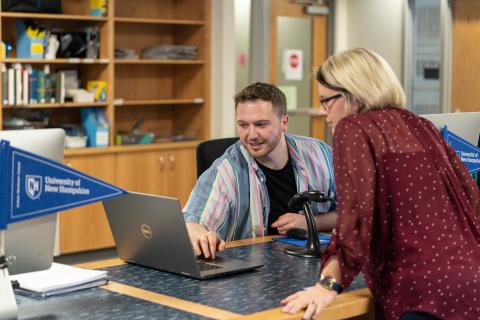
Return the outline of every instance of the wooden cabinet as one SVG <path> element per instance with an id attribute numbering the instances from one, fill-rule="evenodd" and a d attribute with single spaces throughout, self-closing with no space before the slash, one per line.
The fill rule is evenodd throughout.
<path id="1" fill-rule="evenodd" d="M 166 168 L 164 184 L 165 195 L 179 198 L 182 207 L 184 206 L 196 181 L 196 162 L 195 149 L 180 148 L 172 150 L 166 152 L 167 165 Z"/>
<path id="2" fill-rule="evenodd" d="M 189 147 L 179 148 L 162 150 L 144 151 L 132 153 L 119 153 L 116 158 L 117 182 L 118 186 L 127 190 L 132 191 L 155 194 L 179 198 L 182 206 L 185 204 L 196 180 L 195 152 L 195 148 Z"/>
<path id="3" fill-rule="evenodd" d="M 60 250 L 62 254 L 67 253 L 115 246 L 113 240 L 107 220 L 101 203 L 95 203 L 93 204 L 65 211 L 60 213 Z M 115 185 L 116 183 L 115 158 L 115 154 L 109 153 L 110 154 L 69 156 L 65 157 L 65 164 L 75 169 Z"/>
<path id="4" fill-rule="evenodd" d="M 65 158 L 65 164 L 80 171 L 115 185 L 126 190 L 174 197 L 179 198 L 182 206 L 185 204 L 196 180 L 195 150 L 196 142 L 184 142 L 162 145 L 154 145 L 147 147 L 138 146 L 97 149 L 94 155 L 81 151 L 71 151 Z M 105 213 L 101 202 L 89 205 L 60 213 L 60 254 L 112 247 L 114 243 Z"/>

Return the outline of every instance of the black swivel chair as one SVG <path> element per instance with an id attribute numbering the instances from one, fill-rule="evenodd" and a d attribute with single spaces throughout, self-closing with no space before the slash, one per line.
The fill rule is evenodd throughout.
<path id="1" fill-rule="evenodd" d="M 197 177 L 197 178 L 206 170 L 212 165 L 214 161 L 218 158 L 232 145 L 240 138 L 236 137 L 232 137 L 230 138 L 225 138 L 215 139 L 204 141 L 198 144 L 196 150 Z"/>

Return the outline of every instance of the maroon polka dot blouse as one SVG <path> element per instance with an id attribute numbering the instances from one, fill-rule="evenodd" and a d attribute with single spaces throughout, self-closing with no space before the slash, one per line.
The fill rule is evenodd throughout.
<path id="1" fill-rule="evenodd" d="M 333 144 L 335 177 L 338 201 L 338 220 L 332 241 L 323 257 L 323 263 L 335 254 L 340 261 L 343 287 L 348 286 L 358 272 L 362 271 L 374 298 L 377 319 L 399 319 L 402 313 L 408 311 L 424 311 L 445 319 L 480 319 L 480 217 L 479 190 L 466 168 L 430 122 L 404 109 L 389 108 L 344 117 L 336 127 Z"/>

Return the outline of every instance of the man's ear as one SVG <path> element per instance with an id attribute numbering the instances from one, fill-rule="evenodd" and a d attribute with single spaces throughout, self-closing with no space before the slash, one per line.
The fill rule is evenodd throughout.
<path id="1" fill-rule="evenodd" d="M 288 119 L 289 121 L 288 115 L 286 115 L 282 117 L 282 132 L 286 132 L 288 128 Z"/>

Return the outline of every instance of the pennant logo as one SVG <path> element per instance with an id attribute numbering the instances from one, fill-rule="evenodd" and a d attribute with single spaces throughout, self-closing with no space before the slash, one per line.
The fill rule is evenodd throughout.
<path id="1" fill-rule="evenodd" d="M 0 152 L 0 176 L 1 197 L 6 200 L 0 203 L 1 214 L 7 216 L 0 216 L 0 229 L 5 228 L 5 225 L 11 223 L 88 204 L 128 193 L 117 187 L 90 176 L 64 165 L 43 157 L 10 146 L 7 141 L 2 141 Z"/>
<path id="2" fill-rule="evenodd" d="M 42 180 L 43 180 L 41 176 L 30 175 L 26 175 L 26 184 L 25 182 L 26 189 L 26 193 L 28 197 L 33 200 L 37 199 L 41 194 L 42 192 Z"/>
<path id="3" fill-rule="evenodd" d="M 461 160 L 467 168 L 470 174 L 474 174 L 480 171 L 480 148 L 474 145 L 450 131 L 448 129 L 446 125 L 441 129 L 441 133 L 444 138 L 452 147 L 454 149 Z"/>

